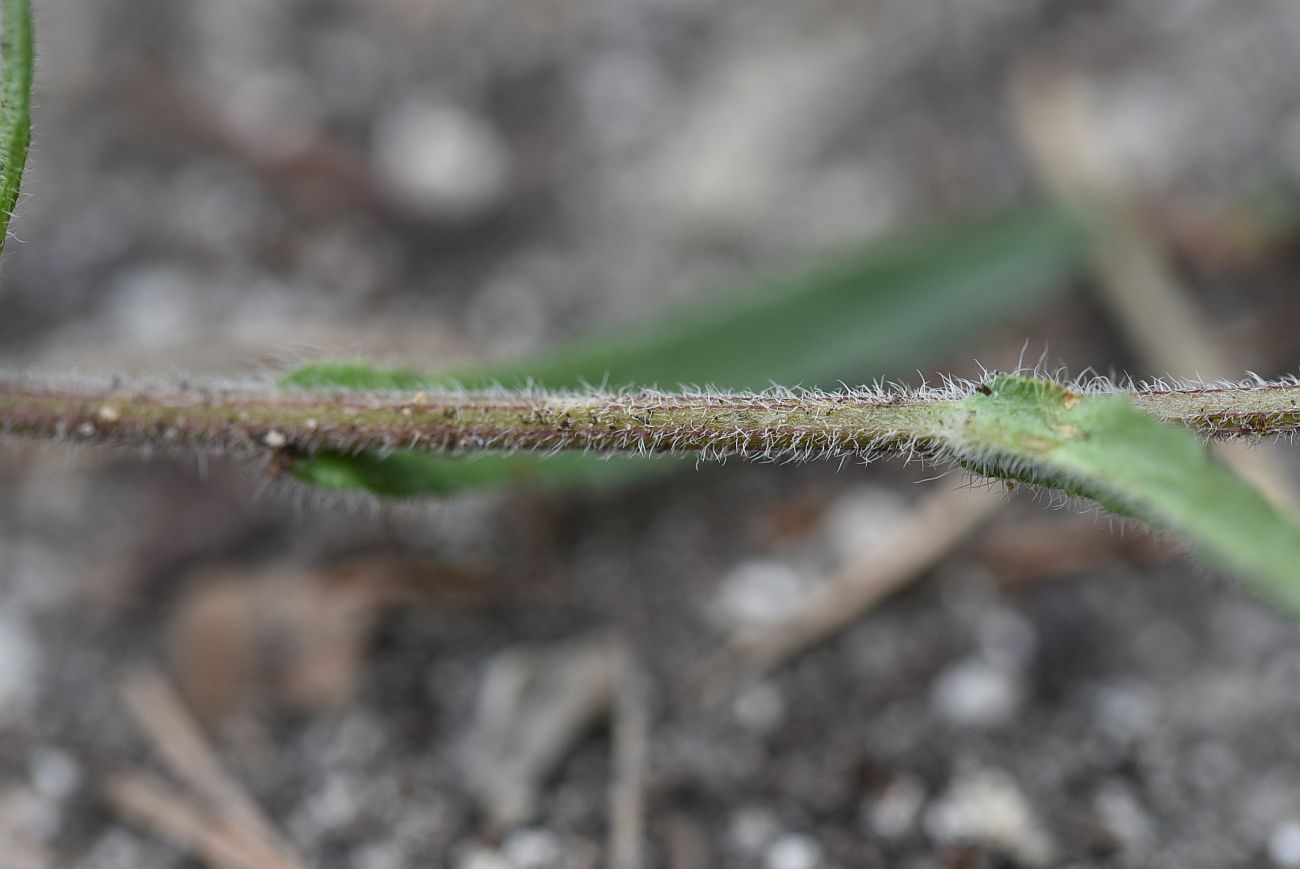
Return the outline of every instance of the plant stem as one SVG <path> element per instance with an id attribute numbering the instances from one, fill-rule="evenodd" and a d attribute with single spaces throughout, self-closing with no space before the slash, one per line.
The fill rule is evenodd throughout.
<path id="1" fill-rule="evenodd" d="M 1300 385 L 1293 383 L 1258 383 L 1201 387 L 1185 389 L 1140 389 L 1129 393 L 1136 408 L 1162 421 L 1179 424 L 1209 438 L 1261 437 L 1300 434 Z"/>
<path id="2" fill-rule="evenodd" d="M 306 452 L 411 449 L 435 452 L 589 450 L 604 452 L 690 452 L 755 456 L 800 451 L 845 454 L 898 447 L 936 420 L 938 410 L 952 405 L 932 402 L 901 403 L 892 399 L 866 400 L 850 396 L 674 395 L 647 392 L 572 394 L 484 393 L 329 394 L 246 390 L 191 389 L 170 391 L 28 385 L 0 379 L 0 431 L 31 437 L 160 446 L 173 445 L 223 450 L 257 446 Z"/>
<path id="3" fill-rule="evenodd" d="M 963 402 L 980 398 L 975 387 L 927 391 L 776 392 L 735 394 L 638 392 L 574 394 L 516 392 L 355 394 L 198 387 L 160 388 L 49 383 L 0 374 L 0 432 L 23 437 L 163 448 L 180 447 L 219 451 L 267 449 L 302 455 L 326 451 L 388 451 L 401 448 L 440 452 L 592 450 L 596 452 L 693 453 L 711 457 L 734 455 L 755 459 L 926 454 L 962 447 Z M 1130 395 L 1135 406 L 1150 415 L 1211 437 L 1268 436 L 1300 432 L 1300 385 L 1274 384 L 1171 390 L 1139 390 Z"/>

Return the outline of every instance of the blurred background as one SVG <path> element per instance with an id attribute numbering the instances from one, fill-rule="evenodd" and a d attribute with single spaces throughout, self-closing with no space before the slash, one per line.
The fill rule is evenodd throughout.
<path id="1" fill-rule="evenodd" d="M 243 461 L 0 444 L 0 864 L 6 867 L 665 867 L 1300 866 L 1300 639 L 1291 625 L 1163 540 L 1079 506 L 985 490 L 917 466 L 726 466 L 564 479 L 469 473 L 414 501 L 317 492 Z M 1292 2 L 913 0 L 292 0 L 40 0 L 34 149 L 0 289 L 0 362 L 6 369 L 268 381 L 305 363 L 357 359 L 431 372 L 544 372 L 554 380 L 732 386 L 921 381 L 1036 363 L 1077 373 L 1214 378 L 1295 373 L 1300 356 L 1300 8 Z M 1288 500 L 1297 454 L 1285 446 L 1225 455 Z"/>

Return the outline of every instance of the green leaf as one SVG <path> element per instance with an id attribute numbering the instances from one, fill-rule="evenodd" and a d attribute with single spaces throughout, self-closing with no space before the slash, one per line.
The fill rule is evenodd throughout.
<path id="1" fill-rule="evenodd" d="M 1047 381 L 1004 375 L 990 382 L 988 395 L 973 395 L 953 410 L 944 439 L 960 463 L 980 474 L 1025 481 L 1089 498 L 1120 514 L 1132 516 L 1190 542 L 1206 561 L 1253 580 L 1257 590 L 1272 601 L 1300 613 L 1300 525 L 1211 456 L 1202 442 L 1188 431 L 1158 421 L 1136 409 L 1127 395 L 1081 396 Z"/>
<path id="2" fill-rule="evenodd" d="M 386 456 L 369 453 L 354 455 L 332 452 L 322 453 L 293 467 L 295 476 L 305 482 L 330 491 L 365 491 L 385 497 L 406 498 L 447 495 L 463 489 L 511 484 L 541 489 L 590 485 L 608 485 L 644 476 L 657 470 L 681 465 L 682 457 L 644 457 L 614 456 L 605 459 L 578 453 L 565 453 L 549 456 L 527 453 L 510 455 L 482 454 L 470 457 L 454 457 L 400 450 Z"/>
<path id="3" fill-rule="evenodd" d="M 0 89 L 0 179 L 0 253 L 7 239 L 9 223 L 17 203 L 27 157 L 30 137 L 30 100 L 34 63 L 32 13 L 29 0 L 3 0 L 3 56 L 0 60 L 3 76 L 3 85 Z"/>
<path id="4" fill-rule="evenodd" d="M 308 365 L 282 378 L 282 387 L 297 389 L 355 391 L 431 389 L 456 384 L 472 389 L 490 385 L 577 388 L 594 383 L 674 388 L 683 383 L 731 389 L 762 388 L 774 382 L 812 386 L 896 376 L 933 362 L 939 354 L 999 322 L 1031 308 L 1059 289 L 1081 261 L 1086 241 L 1077 226 L 1058 212 L 1037 208 L 853 250 L 811 269 L 764 286 L 742 289 L 669 314 L 659 324 L 618 337 L 583 342 L 541 357 L 506 365 L 428 375 L 372 368 L 360 362 Z M 633 475 L 626 458 L 598 461 L 588 457 L 540 460 L 535 457 L 461 459 L 401 453 L 387 459 L 333 455 L 304 460 L 294 470 L 301 479 L 329 489 L 361 489 L 388 495 L 444 494 L 461 487 L 513 482 L 541 486 L 608 481 Z"/>

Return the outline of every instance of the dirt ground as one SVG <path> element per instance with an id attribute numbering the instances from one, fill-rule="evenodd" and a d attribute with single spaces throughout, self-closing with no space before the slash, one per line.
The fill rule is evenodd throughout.
<path id="1" fill-rule="evenodd" d="M 497 869 L 694 867 L 1300 866 L 1300 636 L 1292 623 L 1148 533 L 1073 504 L 1056 509 L 1028 492 L 966 492 L 965 481 L 903 466 L 712 466 L 596 493 L 488 492 L 411 505 L 307 492 L 240 461 L 0 444 L 0 868 L 211 866 Z M 846 243 L 1024 201 L 1038 194 L 1007 94 L 1033 70 L 1068 70 L 1095 89 L 1098 129 L 1196 309 L 1233 360 L 1266 376 L 1295 372 L 1300 353 L 1294 179 L 1300 172 L 1300 7 L 1289 3 L 840 0 L 311 0 L 185 4 L 156 0 L 41 0 L 35 150 L 0 289 L 0 365 L 34 370 L 240 378 L 284 370 L 300 360 L 358 356 L 431 368 L 534 351 Z M 855 565 L 895 545 L 909 520 L 936 503 L 935 559 L 849 627 L 753 678 L 716 665 L 728 635 L 774 624 Z M 1141 348 L 1083 278 L 1060 302 L 1018 316 L 978 342 L 946 350 L 946 371 L 1015 365 L 1027 345 L 1054 365 L 1151 375 Z M 979 528 L 937 544 L 968 499 L 994 501 Z M 1281 448 L 1281 476 L 1294 482 L 1299 451 Z"/>

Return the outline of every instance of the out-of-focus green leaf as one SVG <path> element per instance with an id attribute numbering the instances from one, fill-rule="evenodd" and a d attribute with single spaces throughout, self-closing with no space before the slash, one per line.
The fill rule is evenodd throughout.
<path id="1" fill-rule="evenodd" d="M 762 388 L 771 384 L 816 386 L 895 376 L 927 364 L 962 340 L 1032 308 L 1061 288 L 1082 259 L 1087 241 L 1076 224 L 1058 212 L 1036 208 L 993 219 L 985 219 L 828 257 L 814 267 L 769 284 L 710 297 L 708 301 L 672 312 L 652 327 L 628 331 L 625 337 L 582 342 L 535 359 L 465 371 L 428 374 L 377 369 L 362 363 L 314 363 L 290 373 L 281 381 L 285 388 L 352 391 L 431 389 L 456 383 L 469 389 L 491 385 L 579 388 L 587 384 L 655 386 L 671 389 L 685 383 L 732 389 Z M 635 472 L 628 459 L 597 460 L 581 456 L 542 459 L 532 456 L 458 458 L 400 453 L 388 457 L 329 455 L 303 460 L 294 471 L 303 480 L 329 489 L 362 489 L 386 495 L 442 494 L 462 487 L 517 482 L 543 486 L 606 481 Z"/>
<path id="2" fill-rule="evenodd" d="M 452 457 L 402 450 L 389 455 L 324 453 L 302 462 L 293 469 L 300 480 L 329 491 L 364 491 L 384 497 L 408 498 L 447 495 L 463 489 L 509 484 L 542 488 L 608 485 L 645 476 L 658 470 L 679 466 L 684 459 L 680 457 L 635 458 L 621 455 L 606 458 L 575 453 L 565 453 L 549 456 L 526 453 L 508 455 L 486 454 L 469 457 Z"/>

